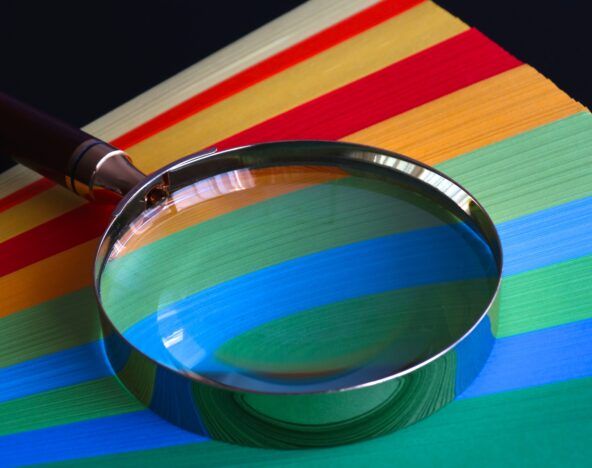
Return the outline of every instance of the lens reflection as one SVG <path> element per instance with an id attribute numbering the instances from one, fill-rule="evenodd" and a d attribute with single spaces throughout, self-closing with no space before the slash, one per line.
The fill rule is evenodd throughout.
<path id="1" fill-rule="evenodd" d="M 101 298 L 107 314 L 132 345 L 154 359 L 174 369 L 201 374 L 213 380 L 247 390 L 287 392 L 319 391 L 362 384 L 409 368 L 439 353 L 466 333 L 483 312 L 495 288 L 498 271 L 492 253 L 484 240 L 468 225 L 432 200 L 409 189 L 405 184 L 346 169 L 326 166 L 286 166 L 261 169 L 241 169 L 205 179 L 175 192 L 166 201 L 150 209 L 121 233 L 105 264 L 100 283 Z"/>

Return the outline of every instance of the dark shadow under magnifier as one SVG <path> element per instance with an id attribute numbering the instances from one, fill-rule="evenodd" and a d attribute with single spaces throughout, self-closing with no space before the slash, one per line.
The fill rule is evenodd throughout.
<path id="1" fill-rule="evenodd" d="M 301 141 L 270 143 L 189 156 L 147 176 L 138 171 L 124 152 L 0 94 L 0 144 L 13 158 L 94 201 L 118 199 L 113 218 L 99 245 L 94 268 L 94 287 L 100 310 L 106 354 L 117 377 L 133 395 L 164 418 L 188 430 L 217 439 L 246 445 L 291 448 L 344 444 L 390 432 L 427 417 L 460 394 L 480 371 L 493 346 L 502 263 L 501 247 L 495 227 L 481 205 L 457 183 L 436 170 L 404 156 L 371 147 L 337 142 Z"/>

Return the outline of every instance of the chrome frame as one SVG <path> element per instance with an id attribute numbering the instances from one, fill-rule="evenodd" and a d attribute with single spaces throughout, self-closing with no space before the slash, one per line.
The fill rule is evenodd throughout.
<path id="1" fill-rule="evenodd" d="M 189 430 L 223 440 L 250 445 L 281 447 L 285 448 L 341 444 L 368 437 L 359 437 L 361 420 L 335 436 L 335 423 L 324 428 L 313 424 L 308 428 L 264 414 L 258 414 L 246 401 L 263 397 L 273 406 L 283 405 L 289 413 L 297 411 L 298 405 L 313 404 L 339 406 L 344 393 L 364 399 L 382 385 L 411 388 L 423 407 L 418 407 L 411 396 L 401 396 L 382 417 L 389 421 L 381 430 L 372 430 L 372 436 L 405 426 L 432 413 L 462 392 L 478 373 L 489 355 L 494 337 L 503 259 L 501 243 L 494 224 L 481 204 L 463 187 L 442 173 L 422 163 L 398 154 L 366 146 L 346 143 L 315 141 L 291 141 L 247 146 L 219 152 L 212 150 L 189 156 L 162 168 L 129 189 L 140 177 L 137 170 L 129 170 L 130 180 L 116 183 L 120 187 L 128 187 L 129 191 L 116 207 L 113 219 L 101 240 L 96 253 L 93 285 L 100 313 L 107 355 L 116 374 L 131 393 L 166 419 Z M 358 385 L 319 392 L 260 392 L 227 385 L 193 372 L 183 372 L 154 361 L 133 346 L 115 327 L 103 307 L 100 297 L 100 278 L 105 261 L 119 233 L 145 210 L 179 188 L 220 173 L 238 169 L 285 165 L 303 165 L 307 164 L 340 165 L 373 170 L 377 175 L 389 178 L 395 176 L 409 184 L 410 189 L 428 196 L 471 224 L 487 241 L 497 263 L 499 275 L 492 295 L 482 315 L 464 335 L 439 353 L 412 367 L 385 377 Z M 443 370 L 459 359 L 472 360 L 472 375 L 441 377 Z M 237 430 L 232 434 L 218 428 L 230 421 Z M 169 402 L 154 401 L 154 393 L 168 395 Z M 429 400 L 446 390 L 449 396 L 438 402 Z M 353 416 L 343 408 L 343 425 Z M 318 441 L 319 434 L 326 438 L 324 444 Z M 408 416 L 420 412 L 420 417 Z M 150 388 L 153 397 L 147 398 Z M 109 182 L 101 185 L 109 189 Z M 397 413 L 403 416 L 392 419 Z"/>

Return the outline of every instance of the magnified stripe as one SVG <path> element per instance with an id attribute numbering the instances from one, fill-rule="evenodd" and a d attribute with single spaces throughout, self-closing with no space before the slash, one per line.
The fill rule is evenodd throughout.
<path id="1" fill-rule="evenodd" d="M 158 229 L 149 229 L 150 223 L 142 218 L 130 226 L 130 238 L 125 249 L 125 254 L 196 225 L 276 197 L 293 193 L 298 196 L 297 192 L 314 186 L 348 177 L 346 172 L 337 167 L 325 166 L 283 166 L 250 170 L 237 170 L 195 183 L 173 194 L 166 206 L 158 210 L 158 223 Z"/>
<path id="2" fill-rule="evenodd" d="M 302 310 L 283 316 L 280 309 L 277 317 L 264 311 L 262 319 L 266 322 L 259 324 L 238 318 L 239 326 L 233 324 L 228 327 L 224 318 L 216 317 L 211 321 L 224 328 L 229 328 L 229 333 L 219 341 L 197 336 L 199 344 L 212 354 L 200 362 L 198 369 L 209 372 L 213 369 L 244 373 L 253 373 L 264 378 L 297 379 L 307 376 L 318 378 L 324 375 L 335 375 L 365 366 L 379 365 L 376 358 L 382 356 L 391 370 L 401 370 L 410 362 L 409 356 L 412 352 L 414 363 L 437 354 L 465 334 L 485 309 L 495 276 L 401 288 L 379 293 L 367 294 Z M 183 355 L 183 345 L 168 347 L 169 352 L 180 362 L 188 362 L 192 355 Z M 178 325 L 182 330 L 185 324 L 181 316 Z M 258 309 L 246 303 L 245 308 Z M 159 326 L 161 334 L 166 326 Z M 488 330 L 491 338 L 491 330 L 488 326 L 483 328 Z"/>
<path id="3" fill-rule="evenodd" d="M 413 198 L 407 202 L 408 190 L 376 180 L 356 178 L 346 178 L 266 200 L 178 232 L 142 248 L 111 260 L 106 265 L 101 287 L 104 306 L 110 310 L 117 326 L 123 329 L 152 312 L 154 304 L 179 300 L 184 296 L 228 280 L 284 261 L 374 237 L 455 222 L 455 218 L 438 219 L 443 210 L 434 212 L 427 199 Z M 133 234 L 129 241 L 131 250 L 135 248 Z M 158 230 L 159 225 L 153 221 L 154 230 Z M 184 254 L 179 258 L 180 246 Z M 164 284 L 171 286 L 163 291 Z M 143 300 L 138 301 L 139 293 Z"/>
<path id="4" fill-rule="evenodd" d="M 476 278 L 495 277 L 495 272 L 489 271 L 478 253 L 487 248 L 484 244 L 457 225 L 449 225 L 382 237 L 347 245 L 272 266 L 237 278 L 201 291 L 166 306 L 127 329 L 135 317 L 142 317 L 132 308 L 120 309 L 118 304 L 106 305 L 107 310 L 112 310 L 112 321 L 119 325 L 130 342 L 142 345 L 142 350 L 154 358 L 170 363 L 171 353 L 182 363 L 189 350 L 195 356 L 194 345 L 210 354 L 229 339 L 245 331 L 274 319 L 317 307 L 358 297 L 408 287 Z M 189 340 L 170 345 L 168 351 L 162 343 L 179 328 Z M 397 252 L 395 259 L 385 252 Z M 468 249 L 476 250 L 473 256 L 468 254 Z M 158 315 L 166 316 L 167 320 L 160 320 Z M 462 257 L 462 265 L 455 261 Z"/>

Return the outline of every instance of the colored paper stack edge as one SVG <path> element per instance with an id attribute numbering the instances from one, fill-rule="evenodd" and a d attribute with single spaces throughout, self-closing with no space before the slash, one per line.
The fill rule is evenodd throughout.
<path id="1" fill-rule="evenodd" d="M 0 465 L 60 462 L 141 466 L 156 464 L 304 463 L 308 464 L 409 463 L 416 465 L 498 465 L 525 460 L 538 465 L 559 463 L 588 464 L 592 429 L 592 119 L 589 112 L 533 69 L 431 2 L 415 0 L 344 0 L 309 2 L 174 77 L 87 126 L 86 130 L 125 148 L 142 170 L 150 171 L 193 151 L 212 146 L 224 148 L 262 141 L 289 139 L 335 139 L 384 147 L 432 164 L 464 184 L 489 210 L 501 233 L 506 260 L 498 336 L 491 358 L 475 383 L 458 399 L 433 416 L 402 431 L 362 443 L 330 449 L 286 452 L 238 447 L 205 439 L 171 426 L 135 401 L 114 379 L 103 355 L 90 282 L 93 249 L 111 213 L 104 207 L 87 204 L 19 165 L 0 176 Z"/>

